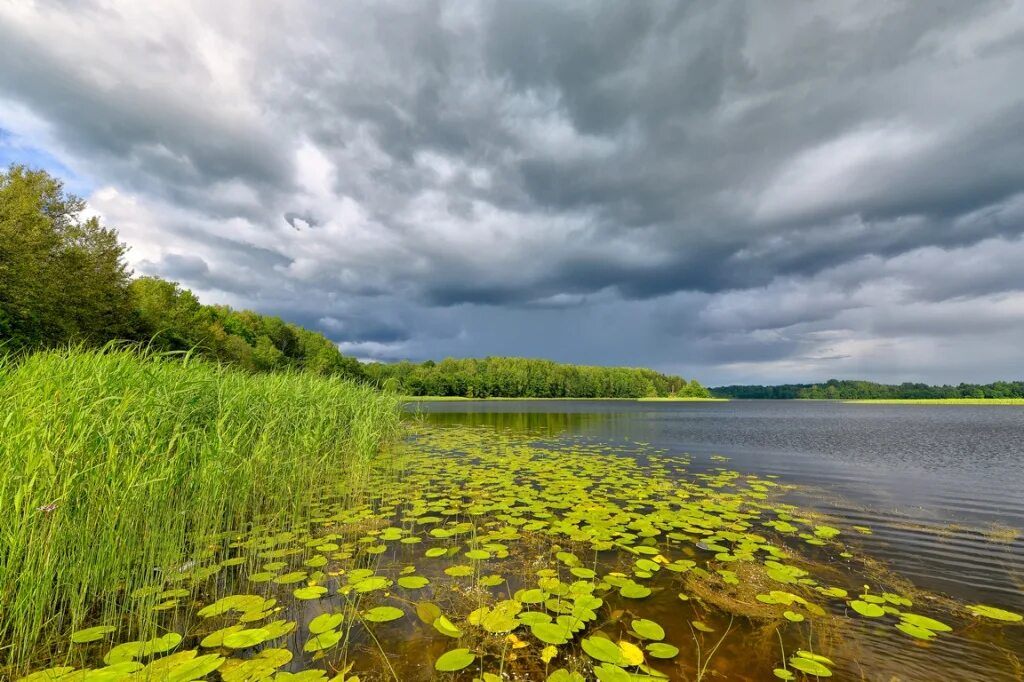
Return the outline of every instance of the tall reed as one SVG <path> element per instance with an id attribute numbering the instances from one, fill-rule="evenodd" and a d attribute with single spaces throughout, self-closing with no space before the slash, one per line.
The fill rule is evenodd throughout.
<path id="1" fill-rule="evenodd" d="M 397 433 L 400 408 L 395 398 L 346 381 L 298 373 L 252 375 L 185 357 L 169 358 L 124 349 L 88 350 L 76 348 L 35 354 L 18 360 L 0 358 L 0 663 L 19 665 L 39 646 L 41 637 L 70 631 L 84 623 L 121 618 L 126 614 L 125 594 L 199 555 L 210 538 L 255 519 L 280 520 L 302 514 L 318 493 L 364 478 L 381 447 Z M 134 630 L 145 632 L 148 617 L 132 615 Z"/>

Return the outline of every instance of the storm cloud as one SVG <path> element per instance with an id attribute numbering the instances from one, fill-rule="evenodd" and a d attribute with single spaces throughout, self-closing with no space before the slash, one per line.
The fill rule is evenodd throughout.
<path id="1" fill-rule="evenodd" d="M 135 271 L 176 279 L 207 301 L 254 308 L 320 330 L 353 355 L 384 360 L 513 354 L 600 364 L 646 365 L 715 383 L 822 380 L 829 377 L 940 381 L 1020 379 L 1024 318 L 1024 5 L 1020 2 L 539 2 L 295 2 L 277 6 L 247 3 L 20 2 L 0 4 L 0 159 L 58 170 L 127 241 Z"/>

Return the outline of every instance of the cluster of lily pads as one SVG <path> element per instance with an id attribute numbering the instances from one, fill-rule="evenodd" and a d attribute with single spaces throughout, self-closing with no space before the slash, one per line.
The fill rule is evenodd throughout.
<path id="1" fill-rule="evenodd" d="M 815 517 L 781 501 L 787 487 L 775 479 L 730 471 L 721 457 L 707 471 L 690 471 L 688 458 L 642 448 L 626 455 L 609 446 L 565 443 L 483 429 L 418 429 L 393 457 L 395 462 L 370 485 L 367 499 L 324 499 L 307 522 L 286 528 L 254 527 L 212 540 L 197 551 L 194 564 L 160 572 L 160 581 L 124 597 L 136 607 L 161 611 L 163 631 L 115 644 L 119 632 L 131 632 L 131 622 L 97 624 L 73 632 L 58 664 L 25 676 L 20 682 L 118 682 L 122 680 L 339 682 L 377 679 L 542 680 L 558 682 L 700 679 L 727 661 L 714 655 L 726 638 L 767 631 L 787 642 L 763 671 L 784 680 L 829 676 L 844 664 L 840 638 L 827 636 L 855 618 L 880 623 L 925 644 L 955 629 L 950 623 L 970 618 L 1019 625 L 1021 615 L 988 605 L 960 605 L 942 614 L 916 612 L 910 595 L 864 586 L 855 555 L 840 538 L 871 530 Z"/>

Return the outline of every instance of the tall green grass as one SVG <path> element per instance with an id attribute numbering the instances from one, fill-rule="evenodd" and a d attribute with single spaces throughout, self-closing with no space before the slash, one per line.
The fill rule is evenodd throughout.
<path id="1" fill-rule="evenodd" d="M 257 519 L 278 520 L 303 514 L 317 494 L 364 478 L 381 447 L 397 433 L 401 408 L 396 398 L 346 381 L 296 373 L 252 375 L 183 357 L 167 358 L 134 351 L 70 349 L 36 354 L 17 360 L 0 358 L 0 665 L 23 663 L 47 635 L 67 632 L 83 623 L 125 618 L 125 594 L 154 581 L 156 570 L 173 571 L 201 553 L 209 538 Z M 146 631 L 146 617 L 132 614 L 134 630 Z"/>

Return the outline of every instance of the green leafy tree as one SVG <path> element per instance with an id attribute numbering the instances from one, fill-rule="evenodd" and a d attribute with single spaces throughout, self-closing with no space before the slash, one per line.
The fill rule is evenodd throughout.
<path id="1" fill-rule="evenodd" d="M 374 363 L 365 367 L 366 377 L 378 386 L 399 384 L 400 392 L 410 395 L 426 395 L 471 397 L 608 398 L 636 398 L 675 395 L 689 391 L 698 396 L 707 396 L 707 390 L 697 382 L 688 383 L 681 377 L 664 375 L 649 369 L 602 367 L 562 364 L 546 360 L 505 357 L 489 357 L 480 359 L 459 359 L 447 358 L 437 363 L 429 361 L 419 364 L 404 362 L 389 365 Z"/>
<path id="2" fill-rule="evenodd" d="M 214 318 L 191 291 L 182 288 L 176 283 L 153 277 L 141 277 L 131 282 L 130 291 L 138 318 L 140 338 L 151 341 L 155 347 L 167 350 L 188 350 L 198 346 L 208 345 L 213 339 L 212 323 Z"/>
<path id="3" fill-rule="evenodd" d="M 64 190 L 62 182 L 45 172 L 13 165 L 0 174 L 0 338 L 17 347 L 58 344 L 70 341 L 102 342 L 110 339 L 130 337 L 134 330 L 135 318 L 128 286 L 130 273 L 124 262 L 125 246 L 119 242 L 115 231 L 104 226 L 94 217 L 84 218 L 85 201 Z"/>

